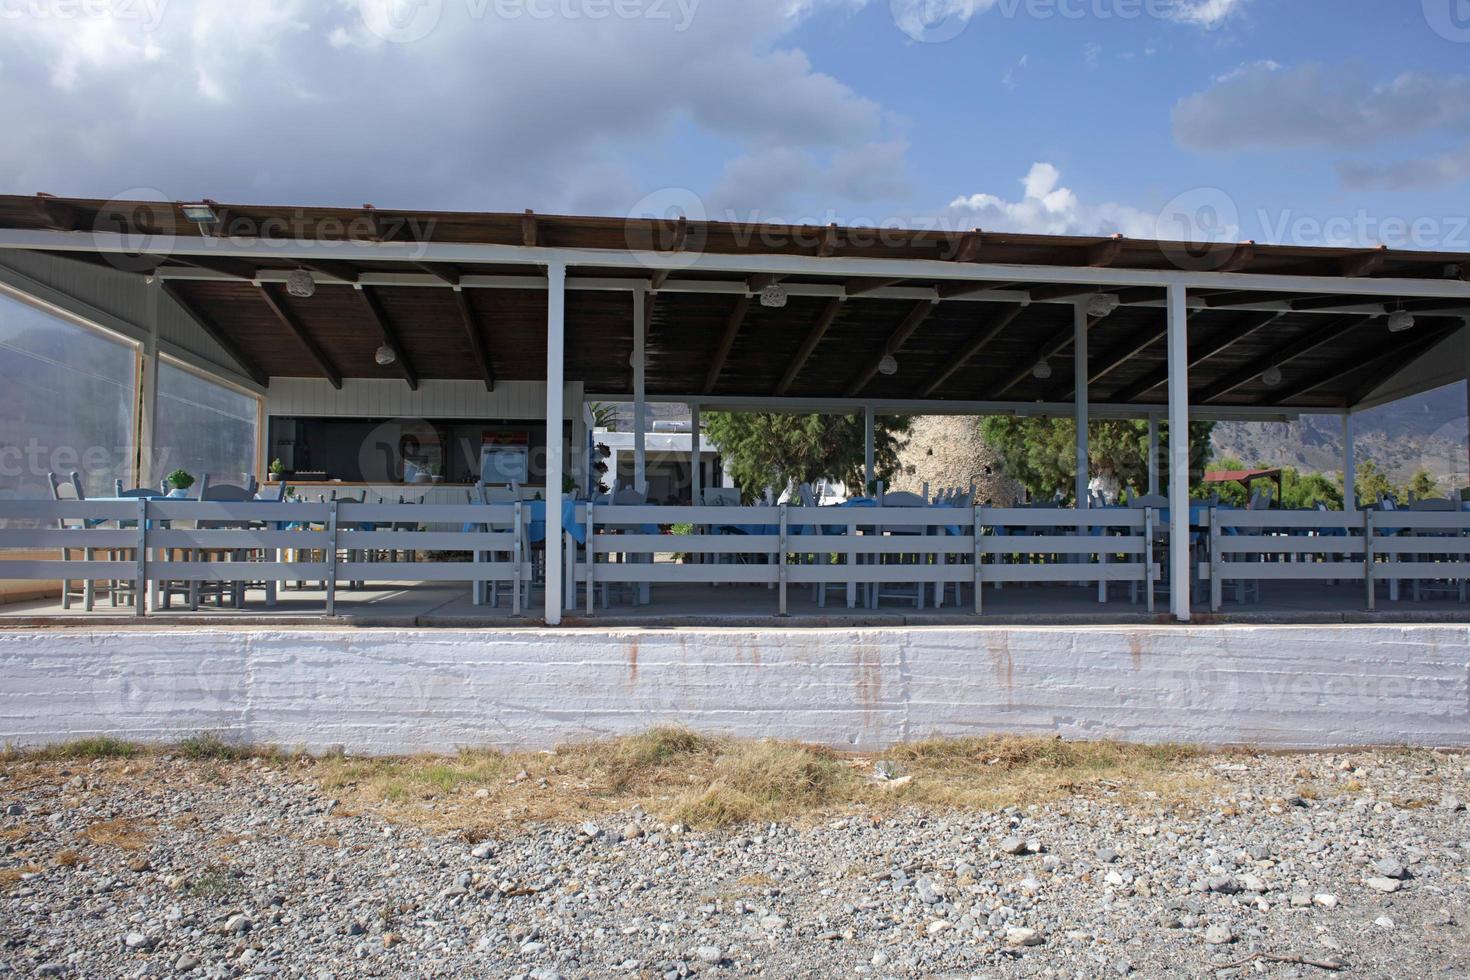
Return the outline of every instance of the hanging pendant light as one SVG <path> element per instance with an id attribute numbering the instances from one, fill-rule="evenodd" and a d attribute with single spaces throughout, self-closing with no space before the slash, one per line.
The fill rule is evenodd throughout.
<path id="1" fill-rule="evenodd" d="M 396 362 L 396 354 L 388 345 L 384 344 L 377 348 L 374 357 L 375 361 L 378 365 L 386 367 Z"/>
<path id="2" fill-rule="evenodd" d="M 291 296 L 301 298 L 310 298 L 315 295 L 316 287 L 314 279 L 310 272 L 303 269 L 293 270 L 288 276 L 286 283 L 288 292 Z"/>
<path id="3" fill-rule="evenodd" d="M 878 365 L 878 373 L 885 376 L 895 376 L 898 370 L 898 363 L 893 355 L 885 354 L 881 359 Z"/>
<path id="4" fill-rule="evenodd" d="M 1047 359 L 1043 358 L 1037 362 L 1033 367 L 1032 372 L 1033 377 L 1039 380 L 1048 380 L 1052 375 L 1052 368 Z"/>

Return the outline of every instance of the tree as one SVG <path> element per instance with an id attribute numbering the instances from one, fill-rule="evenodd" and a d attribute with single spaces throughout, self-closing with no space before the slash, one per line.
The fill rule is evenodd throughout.
<path id="1" fill-rule="evenodd" d="M 1439 497 L 1442 495 L 1438 483 L 1430 472 L 1426 469 L 1420 468 L 1411 478 L 1405 488 L 1406 496 L 1411 495 L 1417 499 L 1426 499 Z"/>
<path id="2" fill-rule="evenodd" d="M 704 415 L 704 428 L 710 440 L 719 446 L 724 467 L 747 498 L 755 498 L 768 488 L 781 490 L 793 483 L 811 483 L 821 479 L 838 480 L 850 487 L 862 487 L 865 461 L 864 423 L 861 415 L 804 415 L 784 413 L 739 413 L 711 412 Z M 899 467 L 898 453 L 911 424 L 907 417 L 878 417 L 875 421 L 874 444 L 877 479 L 889 482 Z"/>
<path id="3" fill-rule="evenodd" d="M 1388 478 L 1372 460 L 1364 460 L 1356 469 L 1356 488 L 1358 499 L 1365 504 L 1375 503 L 1383 496 L 1395 495 L 1395 488 Z"/>
<path id="4" fill-rule="evenodd" d="M 1055 418 L 990 416 L 980 423 L 986 442 L 1002 454 L 1007 475 L 1019 482 L 1033 498 L 1048 500 L 1057 497 L 1070 501 L 1075 497 L 1076 460 L 1074 419 Z M 1130 420 L 1094 420 L 1089 425 L 1089 468 L 1091 475 L 1115 478 L 1118 484 L 1144 493 L 1148 482 L 1148 423 Z M 1202 477 L 1214 423 L 1196 422 L 1190 424 L 1190 457 L 1191 485 L 1197 484 Z M 1160 425 L 1161 484 L 1167 484 L 1166 466 L 1168 439 L 1168 425 Z"/>

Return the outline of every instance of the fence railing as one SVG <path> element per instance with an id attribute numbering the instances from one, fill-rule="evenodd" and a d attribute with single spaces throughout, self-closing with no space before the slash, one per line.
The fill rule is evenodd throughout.
<path id="1" fill-rule="evenodd" d="M 824 604 L 829 587 L 842 588 L 849 607 L 856 603 L 859 590 L 912 585 L 919 605 L 932 587 L 935 604 L 943 604 L 949 586 L 970 586 L 976 614 L 983 609 L 983 585 L 1030 582 L 1097 583 L 1101 600 L 1110 582 L 1127 582 L 1143 595 L 1151 612 L 1160 569 L 1153 557 L 1155 514 L 1150 510 L 1007 509 L 982 507 L 686 507 L 579 504 L 567 548 L 565 597 L 568 609 L 583 604 L 589 616 L 609 587 L 622 585 L 644 590 L 658 583 L 761 584 L 776 588 L 779 613 L 786 614 L 790 585 L 814 586 Z M 688 555 L 683 563 L 655 561 L 657 554 Z M 686 533 L 658 533 L 664 525 L 688 525 Z"/>
<path id="2" fill-rule="evenodd" d="M 268 605 L 275 604 L 275 586 L 289 582 L 320 582 L 324 585 L 326 612 L 333 614 L 340 585 L 367 580 L 473 582 L 476 601 L 482 601 L 486 585 L 508 585 L 515 614 L 522 613 L 533 574 L 527 543 L 532 511 L 520 503 L 497 505 L 451 505 L 203 501 L 142 499 L 135 501 L 0 501 L 0 579 L 61 581 L 66 594 L 70 583 L 105 583 L 126 592 L 138 615 L 145 614 L 150 587 L 156 608 L 170 606 L 173 595 L 182 593 L 196 606 L 204 583 L 229 584 L 235 596 L 253 588 L 265 591 Z M 5 553 L 21 550 L 52 549 L 60 558 L 5 559 Z"/>
<path id="3" fill-rule="evenodd" d="M 1378 585 L 1386 581 L 1391 599 L 1397 599 L 1404 583 L 1417 592 L 1427 589 L 1456 593 L 1463 602 L 1470 573 L 1470 513 L 1403 511 L 1317 512 L 1212 510 L 1206 516 L 1208 548 L 1198 570 L 1201 578 L 1209 581 L 1211 610 L 1220 610 L 1226 584 L 1267 581 L 1361 581 L 1369 610 L 1376 608 Z"/>

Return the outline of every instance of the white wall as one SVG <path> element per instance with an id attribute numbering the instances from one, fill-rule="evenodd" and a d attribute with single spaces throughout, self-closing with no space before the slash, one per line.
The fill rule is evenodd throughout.
<path id="1" fill-rule="evenodd" d="M 12 631 L 0 634 L 0 741 L 30 746 L 98 733 L 161 741 L 208 729 L 258 743 L 392 753 L 484 746 L 540 748 L 570 739 L 624 733 L 671 721 L 716 733 L 793 738 L 863 749 L 926 736 L 999 732 L 1267 747 L 1321 747 L 1377 744 L 1470 745 L 1470 626 L 1362 626 L 673 630 L 261 630 L 184 629 Z"/>

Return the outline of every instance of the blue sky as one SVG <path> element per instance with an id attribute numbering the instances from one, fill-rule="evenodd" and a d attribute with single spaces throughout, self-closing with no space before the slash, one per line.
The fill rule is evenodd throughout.
<path id="1" fill-rule="evenodd" d="M 0 150 L 0 188 L 8 192 L 404 207 L 636 213 L 682 208 L 699 216 L 955 226 L 1146 237 L 1182 228 L 1192 237 L 1470 249 L 1470 74 L 1470 0 L 471 0 L 96 0 L 80 14 L 67 0 L 6 0 L 0 7 L 0 91 L 12 137 Z"/>

